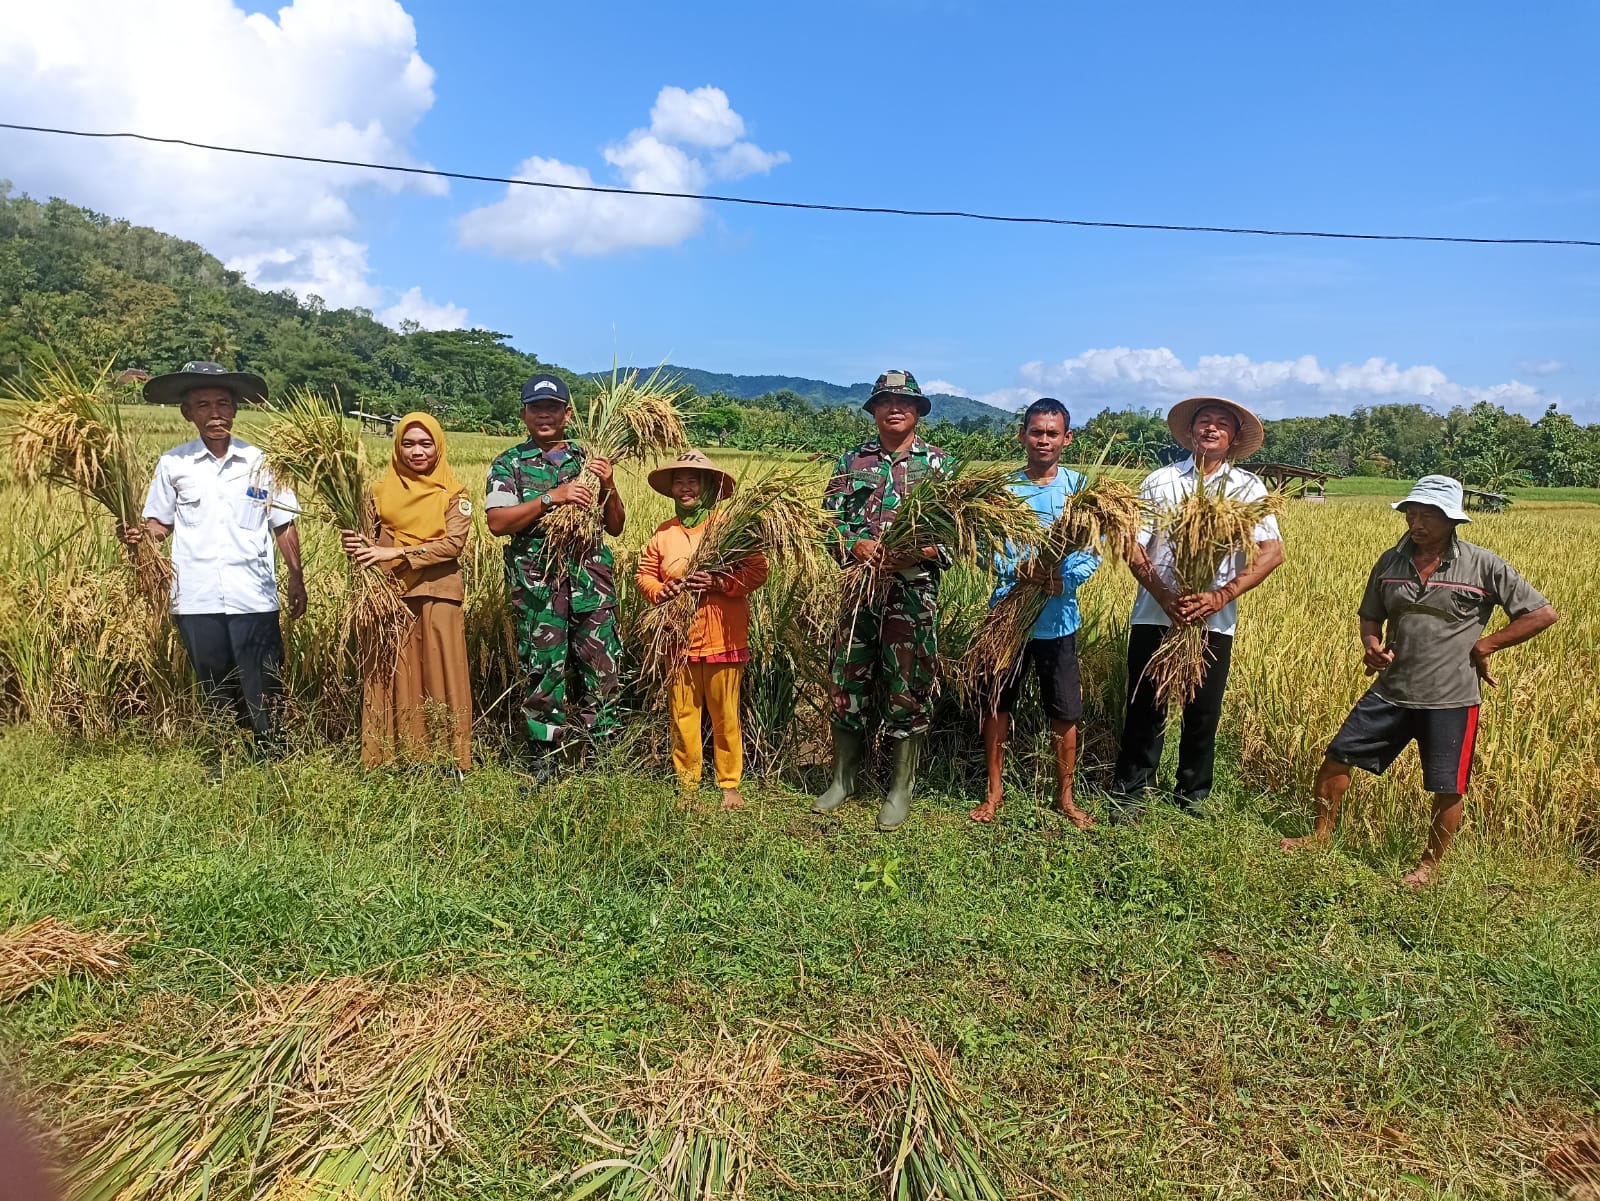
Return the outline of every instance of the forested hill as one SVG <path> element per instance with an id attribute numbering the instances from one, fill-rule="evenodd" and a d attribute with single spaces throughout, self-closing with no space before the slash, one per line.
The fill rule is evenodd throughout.
<path id="1" fill-rule="evenodd" d="M 17 194 L 0 180 L 0 381 L 25 372 L 29 361 L 51 352 L 82 369 L 168 371 L 191 359 L 207 358 L 264 375 L 275 394 L 303 385 L 374 411 L 429 410 L 451 428 L 517 432 L 519 384 L 536 370 L 563 375 L 582 401 L 598 384 L 511 344 L 511 335 L 485 330 L 392 330 L 364 309 L 329 309 L 319 299 L 254 289 L 201 246 L 58 200 L 39 201 Z M 1442 414 L 1417 403 L 1374 406 L 1343 414 L 1269 421 L 1262 458 L 1334 471 L 1409 478 L 1440 470 L 1496 490 L 1523 483 L 1600 487 L 1600 425 L 1582 426 L 1553 408 L 1536 422 L 1483 401 Z M 723 375 L 687 368 L 680 373 L 698 394 L 690 400 L 692 434 L 699 442 L 837 452 L 862 437 L 869 426 L 858 407 L 870 385 L 837 385 L 801 377 Z M 1007 414 L 962 397 L 936 397 L 928 436 L 958 455 L 992 458 L 1016 454 Z M 1076 430 L 1076 450 L 1091 459 L 1109 443 L 1115 460 L 1154 462 L 1173 448 L 1160 414 L 1129 407 L 1093 415 Z M 1062 395 L 1077 416 L 1090 408 Z"/>
<path id="2" fill-rule="evenodd" d="M 816 407 L 859 406 L 870 394 L 871 382 L 863 382 L 846 386 L 809 378 L 778 375 L 744 375 L 714 372 L 669 365 L 666 369 L 705 396 L 717 394 L 735 400 L 752 400 L 775 393 L 788 392 L 803 398 Z M 969 423 L 988 422 L 1004 426 L 1017 419 L 1015 414 L 965 397 L 929 392 L 933 419 Z"/>

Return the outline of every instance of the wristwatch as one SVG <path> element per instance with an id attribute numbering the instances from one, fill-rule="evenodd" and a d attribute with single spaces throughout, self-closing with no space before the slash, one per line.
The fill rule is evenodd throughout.
<path id="1" fill-rule="evenodd" d="M 551 490 L 547 490 L 541 493 L 537 499 L 541 502 L 544 510 L 547 511 L 552 510 L 554 506 L 551 500 Z"/>

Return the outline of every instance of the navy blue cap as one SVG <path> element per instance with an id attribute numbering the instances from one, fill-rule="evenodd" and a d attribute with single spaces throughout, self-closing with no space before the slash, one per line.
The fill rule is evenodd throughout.
<path id="1" fill-rule="evenodd" d="M 530 377 L 523 385 L 521 391 L 521 401 L 522 405 L 543 401 L 553 401 L 570 406 L 570 395 L 566 384 L 558 377 L 551 374 L 541 373 Z"/>

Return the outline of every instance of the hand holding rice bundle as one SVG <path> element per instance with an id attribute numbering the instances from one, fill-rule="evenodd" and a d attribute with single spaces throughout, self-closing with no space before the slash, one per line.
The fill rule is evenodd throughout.
<path id="1" fill-rule="evenodd" d="M 81 379 L 73 368 L 54 356 L 34 362 L 28 375 L 8 382 L 0 406 L 5 413 L 13 467 L 19 480 L 76 492 L 87 516 L 90 502 L 105 508 L 115 519 L 118 535 L 126 543 L 136 589 L 156 614 L 164 614 L 170 604 L 173 574 L 170 562 L 150 539 L 127 540 L 124 534 L 143 527 L 142 510 L 151 475 L 132 436 L 123 428 L 119 404 L 109 395 L 108 366 L 91 380 Z"/>
<path id="2" fill-rule="evenodd" d="M 1015 584 L 994 606 L 964 659 L 962 686 L 990 714 L 997 712 L 1002 685 L 1018 661 L 1049 598 L 1058 590 L 1062 563 L 1076 550 L 1128 558 L 1144 521 L 1144 509 L 1136 490 L 1104 473 L 1066 496 L 1061 513 L 1043 532 L 1031 553 L 1009 547 L 1009 555 L 1018 558 Z"/>
<path id="3" fill-rule="evenodd" d="M 375 472 L 357 428 L 342 417 L 337 406 L 308 388 L 292 390 L 287 400 L 273 407 L 279 419 L 260 432 L 259 441 L 274 478 L 293 482 L 325 510 L 337 529 L 354 531 L 371 541 L 377 533 L 369 491 Z M 413 618 L 392 575 L 376 567 L 363 567 L 349 561 L 350 602 L 343 610 L 342 630 L 347 644 L 353 641 L 362 674 L 375 675 L 397 663 L 399 647 Z"/>
<path id="4" fill-rule="evenodd" d="M 660 366 L 641 382 L 637 369 L 620 374 L 614 369 L 609 385 L 580 411 L 574 411 L 569 427 L 569 439 L 585 453 L 586 465 L 575 481 L 589 494 L 589 502 L 560 506 L 543 521 L 545 543 L 555 561 L 576 561 L 591 554 L 603 536 L 601 479 L 591 465 L 600 458 L 611 464 L 657 456 L 686 447 L 688 438 L 678 406 L 689 390 L 675 377 L 666 375 Z"/>
<path id="5" fill-rule="evenodd" d="M 1159 514 L 1157 526 L 1171 548 L 1174 569 L 1183 597 L 1209 590 L 1221 564 L 1230 555 L 1241 555 L 1244 568 L 1252 566 L 1260 549 L 1255 532 L 1266 518 L 1279 516 L 1284 510 L 1284 495 L 1271 492 L 1257 500 L 1244 500 L 1229 493 L 1226 475 L 1215 487 L 1202 482 L 1178 503 Z M 1158 700 L 1164 704 L 1189 702 L 1199 690 L 1206 676 L 1205 622 L 1201 621 L 1172 626 L 1144 669 L 1156 685 Z"/>
<path id="6" fill-rule="evenodd" d="M 1008 465 L 976 466 L 960 462 L 947 472 L 925 475 L 906 492 L 879 540 L 880 551 L 871 561 L 850 563 L 843 571 L 842 594 L 846 610 L 880 605 L 892 578 L 910 560 L 920 559 L 926 548 L 934 547 L 958 560 L 987 562 L 1010 546 L 1028 552 L 1039 543 L 1040 530 L 1031 509 L 1007 489 L 1014 472 Z"/>
<path id="7" fill-rule="evenodd" d="M 740 592 L 751 563 L 776 556 L 801 578 L 815 582 L 820 576 L 823 517 L 812 476 L 803 469 L 787 465 L 771 467 L 736 490 L 735 477 L 719 468 L 698 451 L 689 450 L 676 461 L 650 473 L 651 488 L 670 496 L 674 471 L 696 469 L 707 482 L 698 506 L 703 508 L 704 532 L 694 547 L 682 579 L 707 578 L 722 588 Z M 644 642 L 643 670 L 647 678 L 659 684 L 670 680 L 687 654 L 691 627 L 703 601 L 703 592 L 680 584 L 667 600 L 646 610 L 639 625 Z"/>

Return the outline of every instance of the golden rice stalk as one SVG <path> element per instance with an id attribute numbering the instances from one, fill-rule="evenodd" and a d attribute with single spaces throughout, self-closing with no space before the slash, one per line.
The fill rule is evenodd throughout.
<path id="1" fill-rule="evenodd" d="M 298 388 L 272 407 L 279 418 L 257 435 L 273 478 L 294 483 L 299 498 L 325 511 L 338 528 L 354 530 L 369 538 L 376 538 L 376 516 L 369 499 L 371 480 L 378 467 L 370 461 L 357 425 L 340 416 L 336 395 L 332 404 L 310 389 Z M 378 568 L 362 568 L 351 562 L 349 599 L 343 614 L 342 643 L 354 646 L 358 665 L 363 677 L 392 671 L 413 617 L 392 575 Z"/>
<path id="2" fill-rule="evenodd" d="M 565 1201 L 605 1196 L 613 1201 L 706 1201 L 723 1198 L 739 1201 L 746 1196 L 750 1174 L 756 1159 L 755 1135 L 782 1097 L 784 1074 L 779 1058 L 787 1037 L 764 1032 L 741 1044 L 722 1031 L 709 1051 L 693 1049 L 677 1054 L 663 1070 L 648 1071 L 610 1116 L 614 1132 L 603 1130 L 579 1106 L 576 1113 L 589 1129 L 584 1140 L 602 1150 L 603 1157 L 574 1168 L 557 1179 L 566 1185 Z"/>
<path id="3" fill-rule="evenodd" d="M 718 502 L 704 527 L 704 532 L 686 569 L 685 576 L 704 571 L 714 577 L 731 577 L 752 555 L 764 555 L 770 563 L 781 562 L 813 583 L 821 579 L 824 518 L 812 473 L 802 468 L 782 464 L 768 467 L 755 477 L 747 479 L 731 497 Z M 640 619 L 639 632 L 644 645 L 642 669 L 646 679 L 662 684 L 670 680 L 685 655 L 689 632 L 701 602 L 693 593 L 681 592 L 670 600 L 648 608 Z"/>
<path id="4" fill-rule="evenodd" d="M 879 1165 L 889 1201 L 945 1201 L 949 1199 L 1000 1201 L 1004 1193 L 993 1148 L 984 1140 L 977 1118 L 956 1080 L 948 1059 L 903 1018 L 844 1047 L 835 1047 L 827 1054 L 832 1075 L 871 1115 Z"/>
<path id="5" fill-rule="evenodd" d="M 109 363 L 88 380 L 62 359 L 52 354 L 30 364 L 27 375 L 6 382 L 0 405 L 5 417 L 12 464 L 18 480 L 76 492 L 87 518 L 90 502 L 104 507 L 115 519 L 117 531 L 142 526 L 142 510 L 151 475 L 132 435 L 123 426 L 120 407 L 108 387 Z M 127 551 L 137 590 L 158 613 L 165 614 L 171 602 L 172 570 L 169 560 L 146 538 Z"/>
<path id="6" fill-rule="evenodd" d="M 204 1030 L 185 1054 L 129 1076 L 85 1082 L 78 1099 L 85 1114 L 67 1133 L 90 1145 L 66 1180 L 70 1201 L 133 1201 L 137 1198 L 330 1198 L 381 1201 L 413 1192 L 438 1154 L 454 1139 L 448 1093 L 476 1054 L 491 1013 L 487 1002 L 469 990 L 448 988 L 426 993 L 384 989 L 360 978 L 341 978 L 246 993 Z"/>
<path id="7" fill-rule="evenodd" d="M 577 444 L 589 459 L 605 458 L 613 464 L 656 457 L 685 447 L 689 440 L 678 406 L 689 390 L 677 377 L 664 374 L 664 364 L 641 381 L 637 369 L 622 373 L 614 367 L 609 384 L 584 407 L 575 408 L 568 425 L 569 440 Z M 545 542 L 553 562 L 576 562 L 596 551 L 604 534 L 599 478 L 586 465 L 576 479 L 590 490 L 593 500 L 587 505 L 564 505 L 542 520 Z"/>
<path id="8" fill-rule="evenodd" d="M 1156 515 L 1157 534 L 1165 538 L 1172 552 L 1180 596 L 1210 589 L 1220 566 L 1229 555 L 1242 555 L 1244 566 L 1252 564 L 1259 550 L 1253 533 L 1263 519 L 1281 514 L 1285 502 L 1281 494 L 1270 493 L 1259 501 L 1245 501 L 1227 494 L 1225 481 L 1213 489 L 1203 483 L 1188 494 L 1180 504 Z M 1204 622 L 1169 628 L 1145 668 L 1145 675 L 1154 681 L 1159 703 L 1187 703 L 1199 690 L 1208 668 Z"/>
<path id="9" fill-rule="evenodd" d="M 946 550 L 957 561 L 987 563 L 1008 546 L 1029 552 L 1039 541 L 1040 530 L 1034 511 L 1007 488 L 1015 480 L 1015 468 L 1006 465 L 978 466 L 958 463 L 945 472 L 927 475 L 907 490 L 879 539 L 886 555 L 933 546 Z M 878 563 L 851 563 L 844 569 L 841 590 L 846 611 L 880 606 L 895 574 L 884 570 Z"/>
<path id="10" fill-rule="evenodd" d="M 106 979 L 127 970 L 129 962 L 124 953 L 137 938 L 85 932 L 49 916 L 27 926 L 11 929 L 0 935 L 0 1003 L 15 1000 L 38 985 L 67 974 L 81 972 Z"/>
<path id="11" fill-rule="evenodd" d="M 1135 489 L 1102 473 L 1065 498 L 1062 511 L 1045 530 L 1033 554 L 1018 557 L 1016 582 L 992 609 L 960 668 L 961 689 L 991 714 L 997 712 L 1001 689 L 1020 661 L 1035 624 L 1049 599 L 1046 587 L 1034 573 L 1040 568 L 1049 577 L 1058 574 L 1067 556 L 1078 550 L 1126 559 L 1131 551 L 1145 522 L 1145 509 Z"/>

